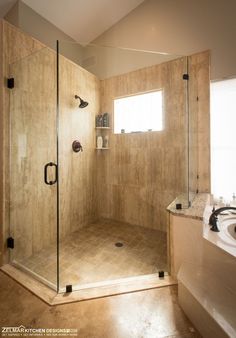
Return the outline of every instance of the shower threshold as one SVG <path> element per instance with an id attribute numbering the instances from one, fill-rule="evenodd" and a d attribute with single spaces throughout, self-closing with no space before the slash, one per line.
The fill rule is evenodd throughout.
<path id="1" fill-rule="evenodd" d="M 108 281 L 87 284 L 73 287 L 73 293 L 66 293 L 64 289 L 61 289 L 59 294 L 50 287 L 37 279 L 36 276 L 30 275 L 19 268 L 9 264 L 7 264 L 0 268 L 5 273 L 39 298 L 51 306 L 80 301 L 117 295 L 125 293 L 135 292 L 177 284 L 176 279 L 166 273 L 164 278 L 160 277 L 157 273 L 146 275 L 131 277 Z"/>

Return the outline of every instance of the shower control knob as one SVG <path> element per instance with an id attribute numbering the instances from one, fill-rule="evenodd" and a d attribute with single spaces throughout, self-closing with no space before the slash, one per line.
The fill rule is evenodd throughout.
<path id="1" fill-rule="evenodd" d="M 81 151 L 82 153 L 83 149 L 83 148 L 80 142 L 81 141 L 76 140 L 74 142 L 73 140 L 72 147 L 73 151 L 76 152 L 80 152 Z"/>

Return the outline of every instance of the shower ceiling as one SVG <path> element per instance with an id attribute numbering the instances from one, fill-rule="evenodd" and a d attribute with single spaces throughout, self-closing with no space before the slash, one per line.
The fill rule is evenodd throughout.
<path id="1" fill-rule="evenodd" d="M 81 44 L 85 44 L 89 43 L 120 20 L 145 0 L 49 0 L 21 0 L 39 14 L 75 40 Z"/>

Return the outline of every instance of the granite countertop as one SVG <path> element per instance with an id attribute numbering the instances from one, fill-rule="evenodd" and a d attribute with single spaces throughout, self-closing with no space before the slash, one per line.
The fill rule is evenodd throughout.
<path id="1" fill-rule="evenodd" d="M 177 209 L 176 210 L 176 205 L 177 203 L 181 203 L 181 196 L 178 196 L 167 208 L 168 211 L 172 214 L 184 217 L 196 219 L 203 220 L 203 216 L 205 208 L 210 202 L 210 196 L 212 196 L 208 193 L 200 193 L 196 194 L 189 208 Z"/>

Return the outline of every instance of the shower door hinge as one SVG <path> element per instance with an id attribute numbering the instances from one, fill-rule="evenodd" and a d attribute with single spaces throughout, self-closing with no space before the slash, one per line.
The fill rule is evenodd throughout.
<path id="1" fill-rule="evenodd" d="M 71 293 L 73 291 L 72 286 L 73 285 L 66 285 L 66 293 Z"/>
<path id="2" fill-rule="evenodd" d="M 162 270 L 158 272 L 159 278 L 164 278 L 165 275 L 164 270 L 163 272 Z"/>
<path id="3" fill-rule="evenodd" d="M 181 203 L 177 203 L 176 205 L 176 209 L 179 210 L 183 209 L 182 208 L 182 204 Z"/>
<path id="4" fill-rule="evenodd" d="M 7 88 L 12 89 L 14 88 L 14 78 L 8 78 L 7 81 Z"/>
<path id="5" fill-rule="evenodd" d="M 14 238 L 10 237 L 8 237 L 7 240 L 7 248 L 9 248 L 13 249 L 14 247 Z"/>
<path id="6" fill-rule="evenodd" d="M 189 74 L 185 73 L 187 74 L 183 74 L 183 80 L 189 80 Z"/>

